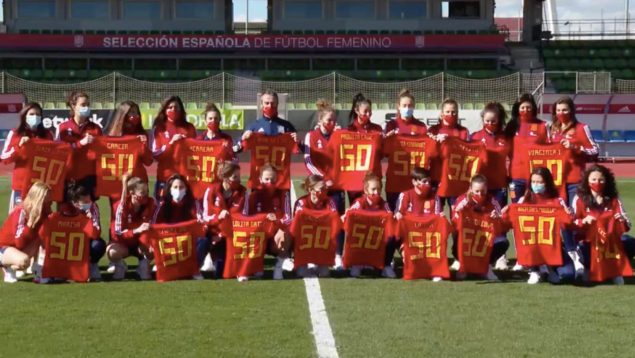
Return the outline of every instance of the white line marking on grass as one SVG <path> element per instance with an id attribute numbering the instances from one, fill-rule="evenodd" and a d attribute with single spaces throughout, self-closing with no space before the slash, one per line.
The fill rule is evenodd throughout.
<path id="1" fill-rule="evenodd" d="M 338 358 L 339 356 L 336 348 L 335 341 L 328 318 L 321 292 L 320 286 L 318 278 L 305 278 L 304 281 L 313 330 L 313 334 L 317 351 L 318 357 Z"/>

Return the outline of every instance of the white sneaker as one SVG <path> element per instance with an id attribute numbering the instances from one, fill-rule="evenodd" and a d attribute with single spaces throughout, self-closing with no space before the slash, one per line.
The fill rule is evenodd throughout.
<path id="1" fill-rule="evenodd" d="M 213 272 L 215 271 L 215 267 L 212 259 L 210 254 L 208 253 L 205 257 L 204 261 L 201 267 L 200 266 L 200 271 L 205 272 Z"/>
<path id="2" fill-rule="evenodd" d="M 149 263 L 147 259 L 141 259 L 136 270 L 136 272 L 138 276 L 141 280 L 150 280 L 152 277 L 150 272 Z"/>
<path id="3" fill-rule="evenodd" d="M 108 266 L 106 270 L 107 273 L 112 274 L 114 273 L 116 268 L 115 264 L 111 261 Z"/>
<path id="4" fill-rule="evenodd" d="M 317 265 L 313 263 L 309 263 L 307 266 L 308 269 L 311 270 L 316 270 L 318 266 L 319 265 Z"/>
<path id="5" fill-rule="evenodd" d="M 113 263 L 115 267 L 112 277 L 113 280 L 117 280 L 117 281 L 125 279 L 125 275 L 127 271 L 127 264 L 122 260 L 118 262 Z"/>
<path id="6" fill-rule="evenodd" d="M 16 271 L 10 268 L 6 267 L 3 268 L 4 276 L 4 282 L 7 283 L 15 283 L 19 280 L 18 279 L 16 276 Z"/>
<path id="7" fill-rule="evenodd" d="M 157 272 L 157 268 L 156 264 L 152 266 L 152 272 Z"/>
<path id="8" fill-rule="evenodd" d="M 577 251 L 573 250 L 568 252 L 567 252 L 572 261 L 574 265 L 575 271 L 575 278 L 579 278 L 583 277 L 584 271 L 584 265 L 582 264 L 580 256 Z"/>
<path id="9" fill-rule="evenodd" d="M 287 257 L 282 260 L 282 266 L 281 266 L 284 271 L 288 271 L 289 272 L 294 270 L 294 263 L 293 259 Z"/>
<path id="10" fill-rule="evenodd" d="M 329 267 L 325 265 L 320 265 L 322 266 L 318 266 L 317 273 L 318 273 L 318 277 L 329 277 L 330 275 L 330 271 Z"/>
<path id="11" fill-rule="evenodd" d="M 485 276 L 486 280 L 491 281 L 499 281 L 499 280 L 498 276 L 494 273 L 491 266 L 489 266 L 488 271 Z"/>
<path id="12" fill-rule="evenodd" d="M 396 278 L 396 274 L 393 269 L 392 266 L 385 266 L 382 271 L 382 276 L 386 278 L 390 278 L 392 279 Z"/>
<path id="13" fill-rule="evenodd" d="M 495 269 L 498 270 L 507 270 L 509 269 L 508 262 L 505 254 L 496 261 L 495 265 Z"/>
<path id="14" fill-rule="evenodd" d="M 529 277 L 527 283 L 531 285 L 539 283 L 541 280 L 541 276 L 539 272 L 535 271 L 530 271 L 529 273 Z"/>
<path id="15" fill-rule="evenodd" d="M 340 271 L 344 270 L 342 259 L 342 256 L 340 255 L 336 255 L 335 258 L 335 264 L 333 267 L 334 270 Z"/>
<path id="16" fill-rule="evenodd" d="M 436 276 L 438 277 L 433 277 L 432 280 L 432 282 L 439 282 L 443 281 L 443 278 L 441 277 Z"/>
<path id="17" fill-rule="evenodd" d="M 200 274 L 193 275 L 192 278 L 194 280 L 204 280 L 204 277 L 199 273 Z"/>
<path id="18" fill-rule="evenodd" d="M 525 267 L 517 263 L 513 266 L 512 271 L 517 272 L 522 271 L 526 268 Z"/>
<path id="19" fill-rule="evenodd" d="M 26 274 L 27 273 L 23 270 L 16 270 L 15 273 L 16 278 L 20 279 L 21 278 L 25 276 Z"/>
<path id="20" fill-rule="evenodd" d="M 350 276 L 356 278 L 360 276 L 361 275 L 362 267 L 363 266 L 352 266 L 350 269 Z"/>
<path id="21" fill-rule="evenodd" d="M 467 274 L 463 272 L 457 271 L 455 276 L 456 280 L 464 280 L 467 276 Z"/>
<path id="22" fill-rule="evenodd" d="M 249 278 L 246 276 L 238 276 L 237 279 L 238 282 L 244 282 L 248 281 Z"/>
<path id="23" fill-rule="evenodd" d="M 458 271 L 460 268 L 460 263 L 456 258 L 450 267 L 450 270 L 454 271 Z"/>
<path id="24" fill-rule="evenodd" d="M 90 263 L 90 281 L 93 282 L 99 281 L 102 279 L 100 270 L 98 264 L 99 263 Z"/>
<path id="25" fill-rule="evenodd" d="M 613 278 L 613 283 L 616 285 L 624 285 L 624 278 L 622 276 L 618 276 L 618 277 Z"/>

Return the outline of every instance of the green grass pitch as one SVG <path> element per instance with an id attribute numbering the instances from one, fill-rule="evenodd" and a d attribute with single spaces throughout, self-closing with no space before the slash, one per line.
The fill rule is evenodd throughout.
<path id="1" fill-rule="evenodd" d="M 0 283 L 0 316 L 3 322 L 0 356 L 38 357 L 45 356 L 167 356 L 306 357 L 317 356 L 303 280 L 294 279 L 279 281 L 264 280 L 239 283 L 234 280 L 181 281 L 168 283 L 130 281 L 82 284 L 36 285 L 27 281 L 11 285 Z M 387 280 L 370 276 L 360 279 L 338 277 L 320 280 L 322 294 L 340 357 L 401 357 L 448 356 L 507 357 L 512 356 L 569 357 L 632 356 L 631 335 L 635 327 L 632 315 L 635 280 L 628 280 L 625 286 L 600 285 L 595 287 L 538 285 L 526 285 L 526 275 L 506 273 L 502 283 L 487 283 L 482 281 L 446 282 Z M 621 180 L 618 185 L 628 213 L 635 211 L 635 181 Z M 10 179 L 0 176 L 0 218 L 6 217 Z M 103 227 L 108 227 L 108 203 L 102 199 L 100 203 Z"/>

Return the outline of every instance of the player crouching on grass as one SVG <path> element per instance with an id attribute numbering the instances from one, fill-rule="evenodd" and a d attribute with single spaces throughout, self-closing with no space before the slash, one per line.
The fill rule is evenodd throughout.
<path id="1" fill-rule="evenodd" d="M 291 222 L 291 216 L 289 191 L 277 189 L 274 185 L 277 179 L 277 173 L 275 168 L 271 164 L 266 164 L 260 168 L 260 186 L 247 195 L 245 210 L 243 215 L 251 215 L 267 213 L 267 219 L 278 224 L 279 227 L 272 240 L 268 240 L 267 250 L 269 254 L 277 256 L 277 261 L 274 268 L 273 277 L 276 281 L 283 279 L 283 269 L 287 271 L 293 270 L 293 263 L 290 257 L 292 246 L 292 239 L 288 232 L 288 228 Z"/>
<path id="2" fill-rule="evenodd" d="M 26 270 L 30 264 L 32 258 L 37 259 L 41 243 L 38 237 L 39 228 L 46 219 L 51 210 L 50 188 L 45 184 L 41 182 L 36 182 L 30 188 L 24 201 L 20 204 L 11 212 L 0 230 L 0 260 L 4 273 L 4 282 L 11 283 L 17 282 L 15 270 Z M 35 275 L 39 275 L 39 268 L 36 266 Z"/>
<path id="3" fill-rule="evenodd" d="M 440 202 L 438 198 L 435 194 L 432 188 L 432 180 L 430 171 L 419 167 L 415 167 L 412 172 L 412 182 L 413 188 L 404 192 L 400 193 L 396 203 L 395 212 L 394 216 L 396 220 L 402 220 L 405 215 L 425 216 L 430 215 L 444 215 L 442 211 Z M 398 246 L 403 253 L 403 238 L 398 238 Z M 437 282 L 443 279 L 440 277 L 434 277 L 433 281 Z"/>
<path id="4" fill-rule="evenodd" d="M 309 175 L 301 186 L 308 194 L 299 198 L 294 205 L 294 214 L 304 209 L 317 210 L 328 210 L 333 212 L 337 212 L 337 208 L 335 203 L 329 196 L 328 190 L 324 178 L 320 175 Z M 313 267 L 311 265 L 298 268 L 297 273 L 298 277 L 305 277 L 310 275 L 309 270 Z M 318 266 L 317 269 L 319 277 L 325 277 L 329 276 L 329 266 Z"/>
<path id="5" fill-rule="evenodd" d="M 200 271 L 215 271 L 215 278 L 222 278 L 224 269 L 226 254 L 226 240 L 218 226 L 221 220 L 229 219 L 229 216 L 234 213 L 243 213 L 245 204 L 246 188 L 240 183 L 240 167 L 237 163 L 225 162 L 218 165 L 217 175 L 221 180 L 206 189 L 203 199 L 203 219 L 209 226 L 208 236 L 210 236 L 211 244 L 211 248 L 210 253 L 206 256 Z"/>
<path id="6" fill-rule="evenodd" d="M 66 191 L 67 202 L 63 203 L 58 210 L 65 216 L 74 216 L 82 214 L 89 218 L 97 232 L 101 232 L 100 223 L 100 212 L 97 203 L 92 201 L 91 194 L 88 187 L 71 181 L 67 186 Z M 106 244 L 104 240 L 100 238 L 95 240 L 90 240 L 90 281 L 101 281 L 101 275 L 98 264 L 100 259 L 103 257 L 106 251 Z"/>
<path id="7" fill-rule="evenodd" d="M 341 219 L 344 223 L 346 216 L 349 211 L 359 210 L 376 211 L 385 211 L 393 214 L 388 204 L 381 196 L 382 186 L 381 179 L 372 172 L 368 172 L 363 180 L 364 186 L 364 191 L 362 196 L 357 198 L 349 208 L 346 213 Z M 396 248 L 396 241 L 394 237 L 390 237 L 386 245 L 384 264 L 385 265 L 382 271 L 382 276 L 388 278 L 397 278 L 393 266 L 393 259 Z M 360 277 L 363 266 L 351 266 L 350 273 L 350 277 Z"/>
<path id="8" fill-rule="evenodd" d="M 152 258 L 152 254 L 147 246 L 143 245 L 140 241 L 140 236 L 150 228 L 157 210 L 157 205 L 155 199 L 149 196 L 148 184 L 143 182 L 141 178 L 124 175 L 122 179 L 123 187 L 121 199 L 114 205 L 115 213 L 111 223 L 111 240 L 106 250 L 108 257 L 112 264 L 113 280 L 122 280 L 125 276 L 127 268 L 124 258 L 131 256 L 138 257 L 139 263 L 137 269 L 137 273 L 142 280 L 149 280 L 151 277 L 148 260 Z"/>
<path id="9" fill-rule="evenodd" d="M 487 184 L 487 180 L 485 176 L 478 174 L 471 178 L 470 185 L 468 192 L 458 197 L 452 210 L 455 227 L 458 227 L 457 222 L 459 219 L 459 213 L 467 208 L 469 208 L 476 212 L 485 213 L 490 213 L 490 217 L 496 219 L 502 217 L 501 210 L 497 200 L 492 195 L 488 193 Z M 494 238 L 493 247 L 489 259 L 490 264 L 487 272 L 485 278 L 490 281 L 498 281 L 498 277 L 494 273 L 491 266 L 503 255 L 504 255 L 509 247 L 509 242 L 505 235 L 499 235 Z M 458 260 L 458 246 L 459 235 L 454 235 L 456 241 L 452 248 L 454 257 Z M 458 271 L 456 277 L 457 279 L 461 280 L 465 278 L 465 273 Z M 457 268 L 460 269 L 460 261 Z"/>

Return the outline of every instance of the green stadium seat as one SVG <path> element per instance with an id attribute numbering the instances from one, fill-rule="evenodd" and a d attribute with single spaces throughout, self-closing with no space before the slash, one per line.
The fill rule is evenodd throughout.
<path id="1" fill-rule="evenodd" d="M 316 103 L 310 103 L 307 105 L 307 109 L 312 110 L 317 110 L 317 107 Z"/>
<path id="2" fill-rule="evenodd" d="M 64 109 L 68 108 L 66 102 L 56 102 L 55 105 L 55 109 Z"/>
<path id="3" fill-rule="evenodd" d="M 104 110 L 105 109 L 115 109 L 115 103 L 113 102 L 104 102 L 102 106 Z"/>
<path id="4" fill-rule="evenodd" d="M 158 110 L 160 108 L 161 104 L 162 103 L 157 102 L 153 102 L 149 104 L 151 109 L 155 109 Z"/>
<path id="5" fill-rule="evenodd" d="M 462 108 L 462 109 L 467 110 L 473 110 L 474 108 L 474 107 L 473 103 L 463 103 Z"/>
<path id="6" fill-rule="evenodd" d="M 140 110 L 146 110 L 150 109 L 150 104 L 147 102 L 143 102 L 139 103 L 139 106 Z"/>
<path id="7" fill-rule="evenodd" d="M 287 103 L 287 110 L 294 110 L 295 108 L 295 104 L 293 103 Z"/>
<path id="8" fill-rule="evenodd" d="M 479 110 L 483 110 L 485 106 L 485 104 L 483 103 L 477 103 L 476 105 L 475 103 L 474 109 Z"/>
<path id="9" fill-rule="evenodd" d="M 438 110 L 438 107 L 436 103 L 426 103 L 425 106 L 426 110 Z"/>
<path id="10" fill-rule="evenodd" d="M 417 110 L 424 110 L 425 108 L 425 107 L 424 103 L 416 103 L 415 108 Z"/>
<path id="11" fill-rule="evenodd" d="M 195 103 L 186 103 L 185 106 L 186 111 L 197 110 L 198 108 L 197 104 Z"/>
<path id="12" fill-rule="evenodd" d="M 334 107 L 337 110 L 343 110 L 343 105 L 340 103 L 336 103 Z"/>
<path id="13" fill-rule="evenodd" d="M 389 103 L 380 103 L 379 105 L 379 109 L 382 110 L 389 110 L 391 106 Z"/>
<path id="14" fill-rule="evenodd" d="M 43 107 L 43 109 L 55 109 L 56 107 L 55 103 L 51 102 L 44 102 Z"/>
<path id="15" fill-rule="evenodd" d="M 306 110 L 307 108 L 307 107 L 306 103 L 298 103 L 294 104 L 296 105 L 295 109 L 302 110 Z"/>
<path id="16" fill-rule="evenodd" d="M 92 102 L 91 104 L 91 108 L 94 109 L 103 109 L 103 106 L 101 102 Z"/>

